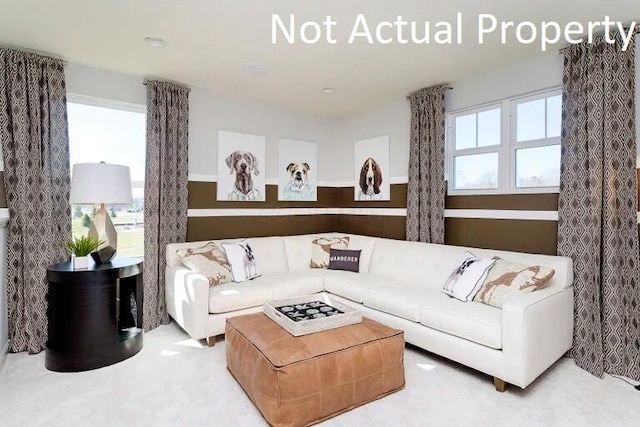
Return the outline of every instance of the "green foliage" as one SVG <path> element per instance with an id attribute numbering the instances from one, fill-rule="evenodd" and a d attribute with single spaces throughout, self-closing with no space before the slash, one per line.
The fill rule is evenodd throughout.
<path id="1" fill-rule="evenodd" d="M 85 214 L 83 218 L 82 223 L 83 227 L 88 228 L 91 226 L 92 222 L 92 221 L 91 217 L 87 214 Z"/>
<path id="2" fill-rule="evenodd" d="M 81 206 L 77 205 L 76 204 L 74 211 L 74 218 L 79 218 L 83 217 L 83 212 Z"/>
<path id="3" fill-rule="evenodd" d="M 116 213 L 115 209 L 111 209 L 110 212 L 110 216 L 111 218 L 115 218 L 117 217 L 117 213 Z"/>
<path id="4" fill-rule="evenodd" d="M 82 256 L 86 256 L 95 251 L 104 242 L 93 237 L 87 236 L 79 236 L 81 237 L 74 236 L 72 239 L 66 242 L 66 246 L 69 251 L 74 255 L 79 257 Z"/>

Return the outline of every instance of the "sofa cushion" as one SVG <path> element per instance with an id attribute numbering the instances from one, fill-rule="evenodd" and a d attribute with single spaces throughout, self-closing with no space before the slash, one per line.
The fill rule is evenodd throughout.
<path id="1" fill-rule="evenodd" d="M 302 272 L 290 272 L 281 274 L 265 275 L 249 281 L 240 283 L 228 283 L 211 288 L 209 295 L 209 313 L 223 313 L 248 308 L 260 306 L 267 301 L 301 295 L 316 293 L 322 291 L 322 276 L 317 274 Z"/>
<path id="2" fill-rule="evenodd" d="M 260 306 L 266 301 L 273 299 L 273 280 L 274 276 L 263 276 L 250 281 L 238 283 L 232 282 L 209 288 L 209 313 L 224 313 L 247 308 Z"/>
<path id="3" fill-rule="evenodd" d="M 259 264 L 262 275 L 278 274 L 288 272 L 287 256 L 286 255 L 284 241 L 282 237 L 264 237 L 262 238 L 251 238 L 250 241 L 253 252 Z"/>
<path id="4" fill-rule="evenodd" d="M 371 288 L 363 290 L 363 304 L 368 307 L 404 318 L 419 323 L 420 317 L 421 301 L 434 291 L 432 290 L 415 286 L 401 284 L 387 285 L 373 289 Z"/>
<path id="5" fill-rule="evenodd" d="M 373 289 L 391 285 L 400 285 L 400 283 L 391 279 L 383 278 L 367 274 L 355 273 L 336 270 L 325 270 L 323 275 L 324 279 L 324 288 L 326 291 L 358 303 L 363 303 L 363 291 L 369 289 Z"/>
<path id="6" fill-rule="evenodd" d="M 555 273 L 553 269 L 547 267 L 526 265 L 507 261 L 497 257 L 494 264 L 490 270 L 484 282 L 473 300 L 499 308 L 503 307 L 504 303 L 523 294 L 532 292 L 546 287 Z"/>
<path id="7" fill-rule="evenodd" d="M 430 328 L 496 349 L 502 349 L 502 313 L 500 309 L 476 302 L 463 302 L 449 297 L 443 293 L 431 290 L 420 301 L 422 306 L 420 310 L 420 323 Z"/>
<path id="8" fill-rule="evenodd" d="M 278 278 L 279 282 L 274 284 L 273 299 L 279 299 L 288 298 L 296 296 L 307 295 L 317 293 L 323 291 L 323 281 L 322 276 L 307 272 L 290 272 L 284 275 L 279 275 Z"/>
<path id="9" fill-rule="evenodd" d="M 314 238 L 314 236 L 308 235 L 303 235 L 299 236 L 288 236 L 283 238 L 287 262 L 289 271 L 304 270 L 308 270 L 311 257 L 311 242 Z"/>
<path id="10" fill-rule="evenodd" d="M 318 268 L 325 269 L 329 266 L 330 252 L 331 249 L 347 249 L 349 242 L 349 237 L 345 236 L 341 236 L 339 237 L 319 237 L 312 240 L 311 259 L 309 267 L 312 268 Z"/>
<path id="11" fill-rule="evenodd" d="M 369 273 L 371 258 L 374 248 L 376 242 L 376 238 L 366 236 L 354 235 L 349 235 L 349 241 L 348 250 L 361 250 L 359 270 L 360 273 Z"/>

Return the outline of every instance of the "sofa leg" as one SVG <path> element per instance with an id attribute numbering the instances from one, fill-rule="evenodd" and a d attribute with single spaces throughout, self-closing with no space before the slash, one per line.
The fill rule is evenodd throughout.
<path id="1" fill-rule="evenodd" d="M 211 347 L 215 346 L 217 336 L 211 336 L 206 338 L 206 342 L 209 347 Z"/>
<path id="2" fill-rule="evenodd" d="M 507 387 L 507 383 L 503 380 L 496 377 L 494 377 L 494 383 L 495 387 L 498 392 L 503 392 L 505 391 Z"/>

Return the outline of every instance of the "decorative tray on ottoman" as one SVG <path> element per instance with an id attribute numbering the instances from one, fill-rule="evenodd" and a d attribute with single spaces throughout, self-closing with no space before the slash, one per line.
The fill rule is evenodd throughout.
<path id="1" fill-rule="evenodd" d="M 264 313 L 275 322 L 294 336 L 299 336 L 359 323 L 362 321 L 362 314 L 357 310 L 332 299 L 327 294 L 322 293 L 309 295 L 265 302 L 263 306 Z"/>

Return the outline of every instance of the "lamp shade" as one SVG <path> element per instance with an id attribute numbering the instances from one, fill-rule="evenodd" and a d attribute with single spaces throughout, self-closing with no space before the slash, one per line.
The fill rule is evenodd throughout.
<path id="1" fill-rule="evenodd" d="M 70 204 L 77 204 L 94 205 L 98 204 L 113 205 L 130 205 L 132 201 L 132 195 L 130 171 L 128 166 L 100 163 L 80 163 L 73 165 L 71 181 Z"/>

